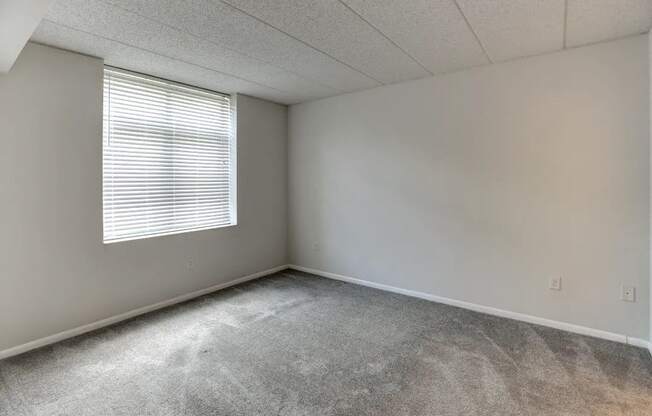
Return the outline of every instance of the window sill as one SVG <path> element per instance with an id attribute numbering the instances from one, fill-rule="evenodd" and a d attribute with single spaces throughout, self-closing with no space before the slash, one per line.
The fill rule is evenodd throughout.
<path id="1" fill-rule="evenodd" d="M 153 238 L 169 236 L 176 235 L 189 234 L 200 231 L 204 231 L 230 228 L 235 227 L 239 224 L 237 222 L 235 223 L 227 224 L 223 225 L 206 227 L 191 229 L 173 231 L 162 233 L 153 234 L 138 236 L 121 238 L 107 241 L 103 241 L 103 245 L 111 245 L 117 243 L 140 240 L 153 239 Z"/>

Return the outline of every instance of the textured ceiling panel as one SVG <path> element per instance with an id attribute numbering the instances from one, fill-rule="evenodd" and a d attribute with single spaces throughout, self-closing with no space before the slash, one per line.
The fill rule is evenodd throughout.
<path id="1" fill-rule="evenodd" d="M 570 47 L 612 39 L 647 32 L 652 26 L 652 0 L 568 0 L 566 45 Z"/>
<path id="2" fill-rule="evenodd" d="M 565 0 L 457 0 L 459 6 L 480 39 L 491 59 L 496 62 L 521 57 L 534 55 L 563 49 Z"/>
<path id="3" fill-rule="evenodd" d="M 174 27 L 223 46 L 261 60 L 342 92 L 370 88 L 379 84 L 372 79 L 334 60 L 326 55 L 250 16 L 238 11 L 231 6 L 216 0 L 105 0 L 106 2 Z"/>
<path id="4" fill-rule="evenodd" d="M 97 35 L 103 38 L 120 42 L 126 45 L 151 51 L 155 53 L 196 65 L 226 73 L 288 93 L 300 93 L 304 96 L 317 97 L 336 94 L 337 90 L 321 85 L 279 68 L 249 57 L 211 42 L 200 39 L 187 33 L 158 23 L 122 9 L 111 6 L 99 0 L 68 0 L 55 2 L 49 9 L 46 19 L 67 27 Z"/>
<path id="5" fill-rule="evenodd" d="M 33 41 L 76 51 L 85 54 L 104 58 L 106 64 L 171 80 L 226 93 L 242 93 L 286 104 L 294 103 L 306 100 L 306 97 L 287 93 L 208 69 L 200 67 L 153 53 L 72 29 L 64 27 L 48 21 L 43 21 L 39 26 L 32 37 Z"/>
<path id="6" fill-rule="evenodd" d="M 53 0 L 48 12 L 32 39 L 39 42 L 104 58 L 108 64 L 225 92 L 239 92 L 283 103 L 296 103 L 469 67 L 560 50 L 567 46 L 574 46 L 617 38 L 647 31 L 652 25 L 652 0 Z"/>
<path id="7" fill-rule="evenodd" d="M 379 32 L 369 25 L 345 4 L 337 0 L 279 0 L 271 1 L 249 0 L 226 0 L 224 1 L 251 15 L 256 17 L 320 50 L 383 83 L 390 83 L 427 76 L 430 73 Z"/>
<path id="8" fill-rule="evenodd" d="M 372 25 L 381 31 L 433 73 L 440 73 L 488 63 L 488 60 L 475 36 L 469 27 L 453 0 L 415 0 L 407 1 L 385 0 L 342 0 Z"/>

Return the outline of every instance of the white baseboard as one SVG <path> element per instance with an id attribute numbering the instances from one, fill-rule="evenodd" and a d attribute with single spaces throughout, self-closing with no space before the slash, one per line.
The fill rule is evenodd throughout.
<path id="1" fill-rule="evenodd" d="M 623 343 L 652 350 L 652 345 L 648 342 L 642 339 L 634 338 L 628 336 L 574 324 L 553 320 L 491 307 L 434 295 L 422 292 L 405 289 L 333 273 L 292 264 L 290 264 L 289 268 L 333 279 L 404 295 L 436 302 L 492 315 L 516 320 L 558 329 L 570 332 Z"/>
<path id="2" fill-rule="evenodd" d="M 88 324 L 68 330 L 0 351 L 0 359 L 11 357 L 28 351 L 48 345 L 117 323 L 137 316 L 189 300 L 232 286 L 269 275 L 284 270 L 288 268 L 288 265 L 282 265 L 273 268 L 238 278 L 234 280 L 182 295 L 160 302 L 133 310 Z"/>
<path id="3" fill-rule="evenodd" d="M 432 301 L 475 311 L 563 330 L 571 332 L 609 340 L 649 349 L 652 355 L 652 343 L 645 340 L 577 325 L 533 316 L 452 299 L 411 290 L 399 288 L 355 278 L 296 265 L 283 265 L 242 277 L 231 281 L 213 286 L 140 308 L 121 314 L 32 341 L 24 344 L 0 351 L 0 360 L 48 345 L 117 323 L 134 317 L 208 294 L 232 286 L 269 275 L 289 268 L 333 279 Z"/>
<path id="4" fill-rule="evenodd" d="M 627 338 L 627 343 L 631 345 L 646 349 L 649 349 L 652 354 L 652 344 L 646 340 L 638 338 L 630 337 Z"/>

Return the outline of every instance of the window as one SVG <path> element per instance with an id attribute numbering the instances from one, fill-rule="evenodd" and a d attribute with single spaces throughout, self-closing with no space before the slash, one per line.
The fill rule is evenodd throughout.
<path id="1" fill-rule="evenodd" d="M 105 66 L 104 75 L 103 194 L 103 218 L 104 242 L 107 243 L 228 226 L 236 223 L 235 168 L 236 164 L 232 101 L 230 96 L 112 68 Z"/>

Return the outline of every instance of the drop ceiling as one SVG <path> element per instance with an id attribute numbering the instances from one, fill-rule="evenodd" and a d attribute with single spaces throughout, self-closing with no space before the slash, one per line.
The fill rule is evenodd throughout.
<path id="1" fill-rule="evenodd" d="M 32 37 L 33 41 L 103 58 L 107 64 L 228 93 L 242 93 L 286 104 L 291 104 L 482 65 L 551 52 L 646 32 L 652 25 L 652 0 L 222 0 L 54 0 Z"/>

